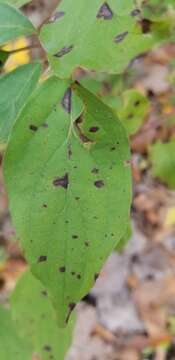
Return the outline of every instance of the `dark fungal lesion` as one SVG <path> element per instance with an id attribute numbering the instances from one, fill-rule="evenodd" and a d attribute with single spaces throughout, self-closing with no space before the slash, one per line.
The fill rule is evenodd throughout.
<path id="1" fill-rule="evenodd" d="M 53 55 L 54 57 L 59 58 L 60 58 L 69 53 L 73 50 L 74 46 L 72 45 L 71 45 L 67 47 L 64 47 L 58 51 L 58 52 Z"/>
<path id="2" fill-rule="evenodd" d="M 91 126 L 93 127 L 89 128 L 89 132 L 93 133 L 97 133 L 95 132 L 99 131 L 99 127 L 97 126 Z"/>
<path id="3" fill-rule="evenodd" d="M 95 175 L 99 173 L 99 169 L 97 168 L 93 168 L 91 172 L 91 173 Z"/>
<path id="4" fill-rule="evenodd" d="M 61 104 L 64 110 L 69 114 L 71 113 L 71 109 L 72 97 L 72 91 L 70 87 L 65 91 L 65 92 L 63 97 L 61 101 Z"/>
<path id="5" fill-rule="evenodd" d="M 114 42 L 117 43 L 119 43 L 123 41 L 129 33 L 130 32 L 126 31 L 124 32 L 119 34 L 114 38 Z"/>
<path id="6" fill-rule="evenodd" d="M 110 20 L 113 18 L 113 12 L 111 8 L 110 7 L 107 2 L 104 2 L 104 3 L 100 8 L 98 12 L 96 17 L 99 19 Z"/>
<path id="7" fill-rule="evenodd" d="M 43 350 L 47 352 L 51 352 L 52 350 L 51 346 L 49 345 L 44 345 Z"/>
<path id="8" fill-rule="evenodd" d="M 42 256 L 39 256 L 38 260 L 39 264 L 41 262 L 43 262 L 47 261 L 47 256 L 43 255 L 41 255 Z"/>
<path id="9" fill-rule="evenodd" d="M 72 235 L 73 240 L 74 239 L 77 239 L 78 237 L 78 235 Z"/>
<path id="10" fill-rule="evenodd" d="M 64 266 L 60 267 L 59 268 L 59 272 L 61 273 L 65 273 L 66 271 L 66 267 Z"/>
<path id="11" fill-rule="evenodd" d="M 38 128 L 36 125 L 32 124 L 31 125 L 30 123 L 29 128 L 31 131 L 35 132 L 39 129 Z"/>
<path id="12" fill-rule="evenodd" d="M 67 189 L 69 185 L 69 177 L 67 172 L 63 177 L 58 177 L 53 180 L 53 185 L 56 187 L 64 187 L 62 188 Z"/>
<path id="13" fill-rule="evenodd" d="M 139 16 L 141 13 L 140 9 L 136 8 L 135 9 L 131 11 L 130 15 L 133 17 Z"/>
<path id="14" fill-rule="evenodd" d="M 100 188 L 101 188 L 105 185 L 103 180 L 98 180 L 94 182 L 95 187 Z"/>

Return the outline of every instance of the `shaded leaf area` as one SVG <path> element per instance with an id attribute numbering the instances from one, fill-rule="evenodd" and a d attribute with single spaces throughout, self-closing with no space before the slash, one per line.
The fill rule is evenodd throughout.
<path id="1" fill-rule="evenodd" d="M 29 97 L 36 86 L 40 75 L 41 68 L 39 63 L 32 63 L 34 64 L 29 64 L 22 66 L 11 72 L 5 75 L 0 78 L 0 143 L 6 143 L 14 123 L 17 116 Z"/>
<path id="2" fill-rule="evenodd" d="M 30 0 L 0 0 L 0 3 L 5 3 L 6 5 L 6 3 L 19 8 L 20 7 L 30 2 Z"/>
<path id="3" fill-rule="evenodd" d="M 13 7 L 8 4 L 2 3 L 0 3 L 0 45 L 3 45 L 9 41 L 10 41 L 23 35 L 31 35 L 36 32 L 35 28 L 33 26 L 27 17 L 26 17 L 20 12 Z"/>
<path id="4" fill-rule="evenodd" d="M 144 120 L 144 119 L 148 112 L 150 105 L 149 106 L 149 101 L 146 96 L 142 95 L 139 91 L 132 89 L 131 90 L 127 90 L 123 92 L 122 97 L 122 102 L 121 106 L 118 107 L 117 112 L 119 117 L 126 129 L 128 134 L 131 135 L 137 132 L 138 130 L 141 126 Z"/>
<path id="5" fill-rule="evenodd" d="M 17 328 L 23 337 L 28 339 L 34 352 L 40 356 L 42 360 L 46 360 L 55 359 L 64 360 L 71 343 L 74 324 L 75 316 L 72 317 L 67 328 L 65 329 L 59 329 L 53 308 L 50 301 L 46 290 L 38 280 L 28 271 L 26 271 L 18 282 L 11 300 L 13 318 Z"/>
<path id="6" fill-rule="evenodd" d="M 70 314 L 77 302 L 87 293 L 94 283 L 106 258 L 124 235 L 128 222 L 131 197 L 131 185 L 128 143 L 124 129 L 114 113 L 96 97 L 78 85 L 73 85 L 74 90 L 70 90 L 69 81 L 61 81 L 54 77 L 48 80 L 38 89 L 34 93 L 19 117 L 14 127 L 7 151 L 4 166 L 6 183 L 10 201 L 10 205 L 14 224 L 32 271 L 43 283 L 49 291 L 58 314 L 58 319 L 60 327 L 66 325 Z"/>
<path id="7" fill-rule="evenodd" d="M 150 158 L 152 165 L 152 174 L 157 177 L 164 182 L 171 188 L 175 188 L 175 140 L 173 139 L 167 143 L 163 143 L 159 141 L 150 147 Z"/>
<path id="8" fill-rule="evenodd" d="M 2 307 L 0 307 L 0 318 L 1 322 L 0 333 L 0 359 L 3 360 L 25 360 L 31 360 L 32 353 L 28 340 L 25 340 L 18 335 L 16 331 L 15 325 L 11 317 L 11 313 L 7 310 Z"/>
<path id="9" fill-rule="evenodd" d="M 10 56 L 10 52 L 8 52 L 4 50 L 0 49 L 0 73 L 5 63 L 9 57 Z"/>
<path id="10" fill-rule="evenodd" d="M 71 76 L 74 69 L 78 66 L 96 71 L 112 73 L 122 73 L 132 58 L 146 51 L 152 44 L 152 37 L 148 34 L 142 34 L 138 22 L 140 11 L 134 4 L 133 0 L 128 0 L 124 2 L 112 0 L 105 2 L 102 0 L 92 0 L 84 3 L 80 0 L 75 3 L 70 0 L 63 0 L 57 10 L 55 14 L 43 28 L 40 37 L 42 43 L 49 55 L 50 64 L 57 75 L 63 78 L 67 78 Z"/>

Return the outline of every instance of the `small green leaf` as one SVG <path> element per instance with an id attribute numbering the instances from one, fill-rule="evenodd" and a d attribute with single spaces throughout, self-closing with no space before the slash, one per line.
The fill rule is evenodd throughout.
<path id="1" fill-rule="evenodd" d="M 164 143 L 158 142 L 151 146 L 149 156 L 150 154 L 150 158 L 152 165 L 152 172 L 153 176 L 157 177 L 164 182 L 171 188 L 175 188 L 175 141 L 173 138 L 170 142 L 166 143 Z"/>
<path id="2" fill-rule="evenodd" d="M 127 137 L 124 129 L 114 113 L 96 97 L 78 85 L 70 89 L 69 81 L 62 81 L 54 77 L 45 82 L 40 88 L 35 91 L 14 126 L 7 151 L 4 166 L 6 182 L 14 224 L 32 271 L 48 289 L 58 314 L 59 325 L 64 327 L 74 306 L 92 287 L 105 260 L 123 236 L 128 223 L 131 198 L 131 178 L 129 162 L 129 149 Z M 75 109 L 71 109 L 71 97 L 72 104 Z"/>
<path id="3" fill-rule="evenodd" d="M 12 295 L 11 303 L 12 307 L 12 314 L 18 330 L 24 338 L 28 339 L 34 352 L 41 356 L 41 360 L 48 360 L 53 359 L 64 360 L 67 352 L 71 344 L 75 320 L 75 316 L 72 317 L 67 329 L 59 329 L 58 326 L 53 308 L 49 299 L 47 291 L 37 279 L 28 271 L 26 271 L 18 282 L 14 292 Z M 26 360 L 26 358 L 22 359 Z"/>
<path id="4" fill-rule="evenodd" d="M 21 7 L 27 3 L 28 3 L 32 0 L 0 0 L 0 3 L 3 3 L 11 5 L 18 8 Z"/>
<path id="5" fill-rule="evenodd" d="M 16 117 L 26 102 L 28 98 L 34 89 L 36 85 L 39 78 L 41 68 L 39 63 L 30 64 L 24 65 L 9 73 L 4 75 L 0 79 L 0 143 L 6 143 L 16 118 Z"/>
<path id="6" fill-rule="evenodd" d="M 134 5 L 132 0 L 123 1 L 119 0 L 109 0 L 105 3 L 104 0 L 91 0 L 87 1 L 77 0 L 76 2 L 71 0 L 63 0 L 57 10 L 48 23 L 43 27 L 40 37 L 42 43 L 49 55 L 50 64 L 57 75 L 62 78 L 69 78 L 78 66 L 92 70 L 111 73 L 122 73 L 132 58 L 149 49 L 152 43 L 152 39 L 150 35 L 141 34 L 138 24 L 139 11 Z"/>
<path id="7" fill-rule="evenodd" d="M 13 40 L 23 35 L 31 35 L 36 32 L 35 28 L 33 26 L 27 17 L 26 17 L 20 12 L 16 9 L 7 4 L 1 3 L 0 4 L 0 45 L 3 45 L 9 41 Z"/>
<path id="8" fill-rule="evenodd" d="M 27 341 L 26 341 L 17 334 L 14 322 L 12 320 L 11 316 L 10 311 L 4 309 L 4 308 L 0 307 L 0 325 L 1 323 L 0 330 L 0 359 L 3 360 L 31 360 L 32 354 L 31 349 Z"/>
<path id="9" fill-rule="evenodd" d="M 137 132 L 142 124 L 146 115 L 147 115 L 149 108 L 149 102 L 146 96 L 142 95 L 139 91 L 131 89 L 132 90 L 127 90 L 123 92 L 122 97 L 122 102 L 118 109 L 117 108 L 117 113 L 119 117 L 126 129 L 128 134 L 131 135 Z"/>

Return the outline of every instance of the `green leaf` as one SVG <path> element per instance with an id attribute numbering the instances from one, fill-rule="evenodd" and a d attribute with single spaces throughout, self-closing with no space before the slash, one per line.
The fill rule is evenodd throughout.
<path id="1" fill-rule="evenodd" d="M 12 310 L 13 320 L 14 318 L 18 330 L 24 338 L 27 338 L 30 342 L 34 352 L 41 356 L 41 360 L 48 360 L 53 359 L 64 360 L 71 343 L 75 320 L 75 317 L 71 318 L 71 321 L 66 329 L 59 329 L 58 326 L 53 308 L 48 296 L 46 289 L 42 285 L 28 270 L 19 280 L 11 299 Z"/>
<path id="2" fill-rule="evenodd" d="M 10 311 L 4 309 L 4 308 L 0 307 L 0 324 L 1 322 L 0 331 L 0 359 L 3 360 L 31 360 L 32 353 L 29 345 L 28 342 L 21 338 L 19 336 L 16 331 L 14 322 L 12 321 Z"/>
<path id="3" fill-rule="evenodd" d="M 149 102 L 146 96 L 142 95 L 139 91 L 132 89 L 131 90 L 127 90 L 123 92 L 122 97 L 122 103 L 117 110 L 117 112 L 119 117 L 126 129 L 128 134 L 131 135 L 137 132 L 142 124 L 146 115 L 147 115 L 149 108 Z"/>
<path id="4" fill-rule="evenodd" d="M 171 188 L 175 188 L 175 139 L 172 139 L 170 142 L 166 143 L 158 142 L 151 146 L 149 154 L 152 165 L 152 175 L 159 178 L 164 182 Z"/>
<path id="5" fill-rule="evenodd" d="M 30 2 L 32 0 L 0 0 L 0 3 L 3 3 L 11 5 L 18 8 L 21 7 L 26 4 Z"/>
<path id="6" fill-rule="evenodd" d="M 48 289 L 58 314 L 59 325 L 64 327 L 74 306 L 92 287 L 105 260 L 123 236 L 126 230 L 128 222 L 131 198 L 131 184 L 130 167 L 128 163 L 129 155 L 129 148 L 125 130 L 113 112 L 96 97 L 78 85 L 73 85 L 72 98 L 72 104 L 73 108 L 71 112 L 71 92 L 69 82 L 53 77 L 44 83 L 40 88 L 35 91 L 15 124 L 7 150 L 4 167 L 5 177 L 13 220 L 32 271 Z"/>
<path id="7" fill-rule="evenodd" d="M 112 73 L 122 73 L 132 58 L 149 49 L 152 43 L 152 39 L 150 35 L 141 34 L 138 24 L 138 20 L 139 10 L 134 7 L 133 0 L 122 1 L 120 0 L 109 0 L 105 2 L 102 0 L 91 0 L 87 1 L 77 0 L 76 2 L 71 0 L 63 0 L 59 6 L 55 15 L 51 18 L 49 23 L 44 26 L 41 32 L 40 39 L 42 43 L 49 55 L 50 64 L 57 75 L 62 78 L 67 78 L 71 76 L 74 69 L 78 66 L 96 71 Z"/>
<path id="8" fill-rule="evenodd" d="M 23 35 L 31 35 L 36 32 L 35 28 L 33 26 L 27 17 L 26 17 L 20 12 L 13 7 L 7 4 L 1 3 L 0 4 L 0 45 L 3 45 L 9 41 L 10 41 Z"/>
<path id="9" fill-rule="evenodd" d="M 28 98 L 34 89 L 36 85 L 39 78 L 41 68 L 39 63 L 30 64 L 24 65 L 9 73 L 5 75 L 0 78 L 0 143 L 6 143 L 16 118 L 16 117 L 26 102 Z"/>

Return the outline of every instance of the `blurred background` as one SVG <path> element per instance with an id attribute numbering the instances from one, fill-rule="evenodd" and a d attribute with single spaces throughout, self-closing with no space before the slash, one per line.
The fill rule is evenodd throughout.
<path id="1" fill-rule="evenodd" d="M 155 48 L 133 60 L 123 75 L 111 76 L 91 74 L 79 69 L 75 72 L 74 76 L 109 105 L 114 108 L 127 131 L 130 141 L 132 156 L 133 194 L 133 200 L 131 212 L 131 222 L 127 237 L 128 243 L 118 252 L 114 252 L 106 263 L 94 288 L 83 300 L 77 309 L 78 318 L 74 336 L 73 344 L 66 360 L 175 360 L 175 190 L 175 31 L 175 1 L 157 0 L 144 1 L 144 11 L 139 25 L 144 33 L 151 32 L 155 38 Z M 2 167 L 3 147 L 0 151 L 1 166 L 0 171 L 0 302 L 5 303 L 15 286 L 17 280 L 27 266 L 17 243 L 15 232 L 12 226 L 9 213 L 7 196 L 3 184 Z M 12 54 L 0 70 L 2 74 L 11 70 L 34 59 L 41 59 L 43 66 L 43 78 L 46 74 L 48 65 L 45 53 L 35 37 L 21 38 L 5 47 L 10 50 L 26 47 L 29 49 Z M 45 20 L 49 18 L 58 0 L 35 0 L 22 9 L 36 26 L 40 27 Z"/>

